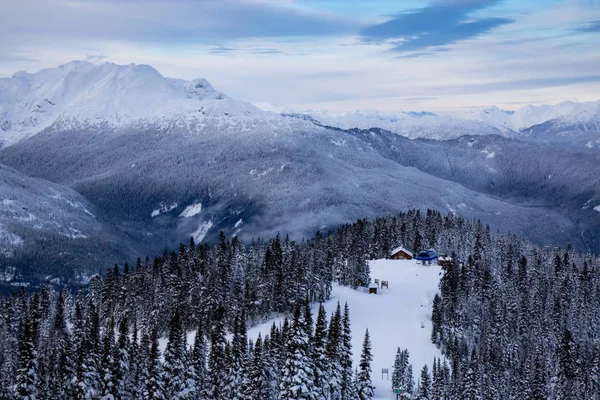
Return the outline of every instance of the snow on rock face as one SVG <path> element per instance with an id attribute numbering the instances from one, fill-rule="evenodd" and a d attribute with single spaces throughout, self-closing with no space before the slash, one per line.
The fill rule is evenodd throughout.
<path id="1" fill-rule="evenodd" d="M 486 158 L 495 158 L 495 154 L 496 155 L 494 151 L 490 151 L 486 149 L 485 149 L 480 152 L 486 155 Z"/>
<path id="2" fill-rule="evenodd" d="M 161 202 L 158 208 L 152 211 L 151 216 L 152 217 L 156 217 L 162 214 L 167 213 L 171 211 L 176 208 L 177 208 L 178 204 L 177 202 L 174 202 L 170 204 L 165 203 Z"/>
<path id="3" fill-rule="evenodd" d="M 243 219 L 239 219 L 233 227 L 234 231 L 232 234 L 232 237 L 238 236 L 242 229 L 241 227 L 243 223 Z"/>
<path id="4" fill-rule="evenodd" d="M 206 221 L 201 223 L 198 227 L 193 233 L 192 235 L 196 244 L 200 243 L 213 225 L 213 221 Z"/>
<path id="5" fill-rule="evenodd" d="M 187 218 L 192 217 L 201 213 L 202 209 L 202 204 L 200 203 L 196 203 L 198 204 L 193 204 L 186 207 L 179 215 L 179 217 L 183 218 Z"/>

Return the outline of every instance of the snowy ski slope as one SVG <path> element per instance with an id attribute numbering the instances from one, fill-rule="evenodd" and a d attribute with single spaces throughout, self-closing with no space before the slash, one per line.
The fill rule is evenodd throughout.
<path id="1" fill-rule="evenodd" d="M 347 287 L 335 286 L 332 293 L 332 299 L 324 304 L 329 315 L 335 310 L 338 300 L 342 306 L 347 301 L 350 309 L 354 366 L 358 365 L 365 329 L 369 329 L 373 348 L 372 377 L 373 383 L 376 387 L 374 399 L 392 399 L 391 382 L 382 378 L 381 372 L 382 368 L 389 368 L 390 380 L 397 347 L 408 348 L 416 382 L 424 364 L 428 364 L 430 371 L 434 356 L 439 358 L 442 353 L 430 342 L 431 326 L 430 320 L 432 300 L 438 290 L 440 267 L 418 265 L 415 261 L 377 260 L 370 262 L 371 278 L 389 281 L 389 289 L 380 289 L 377 295 L 367 293 L 365 289 L 356 291 Z M 249 329 L 248 337 L 254 341 L 260 332 L 263 336 L 269 333 L 273 320 Z M 318 311 L 318 303 L 313 309 L 315 318 Z M 281 322 L 282 317 L 274 321 Z"/>
<path id="2" fill-rule="evenodd" d="M 353 366 L 358 366 L 365 331 L 368 327 L 371 337 L 373 358 L 372 367 L 372 381 L 376 387 L 374 400 L 392 399 L 391 374 L 397 347 L 408 348 L 416 384 L 423 365 L 427 364 L 431 372 L 433 357 L 441 357 L 441 352 L 430 342 L 431 326 L 431 310 L 433 298 L 438 291 L 441 270 L 439 266 L 421 266 L 413 260 L 383 260 L 370 261 L 371 279 L 388 280 L 390 289 L 380 289 L 377 295 L 367 293 L 366 287 L 356 290 L 342 286 L 334 286 L 331 299 L 324 304 L 329 315 L 335 311 L 338 300 L 343 306 L 346 301 L 350 308 L 352 334 Z M 273 322 L 278 324 L 283 322 L 283 315 L 256 326 L 248 330 L 248 338 L 255 341 L 260 332 L 263 337 L 269 333 Z M 194 345 L 195 331 L 189 331 L 187 337 L 188 346 Z M 160 338 L 159 349 L 164 352 L 167 342 L 167 338 Z M 388 368 L 390 381 L 386 377 L 382 379 L 382 368 Z M 318 304 L 314 304 L 312 313 L 315 318 L 318 312 Z"/>

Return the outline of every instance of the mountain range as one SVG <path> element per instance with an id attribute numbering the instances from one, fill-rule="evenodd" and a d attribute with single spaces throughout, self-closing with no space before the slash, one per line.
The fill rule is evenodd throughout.
<path id="1" fill-rule="evenodd" d="M 0 170 L 2 205 L 0 212 L 0 275 L 8 283 L 52 277 L 76 282 L 114 262 L 133 261 L 136 256 L 152 255 L 192 237 L 197 241 L 213 239 L 219 230 L 245 238 L 285 233 L 299 239 L 353 219 L 398 213 L 410 207 L 433 208 L 483 220 L 495 229 L 514 232 L 550 246 L 572 244 L 596 253 L 600 248 L 600 152 L 600 103 L 562 103 L 556 106 L 528 107 L 512 112 L 491 108 L 474 110 L 461 119 L 424 112 L 387 114 L 368 111 L 341 114 L 321 111 L 273 113 L 218 92 L 204 79 L 189 81 L 165 78 L 151 66 L 73 62 L 34 74 L 19 72 L 10 78 L 0 79 Z"/>
<path id="2" fill-rule="evenodd" d="M 437 115 L 430 112 L 407 112 L 385 113 L 374 110 L 362 110 L 351 112 L 331 112 L 320 110 L 311 110 L 300 112 L 287 112 L 286 115 L 309 119 L 318 124 L 346 129 L 358 128 L 367 129 L 375 127 L 382 128 L 412 139 L 421 138 L 444 140 L 460 137 L 466 134 L 488 135 L 493 134 L 527 141 L 553 143 L 571 147 L 600 148 L 600 100 L 595 102 L 576 103 L 568 101 L 555 105 L 527 106 L 514 111 L 502 110 L 495 106 L 472 109 L 460 117 Z"/>

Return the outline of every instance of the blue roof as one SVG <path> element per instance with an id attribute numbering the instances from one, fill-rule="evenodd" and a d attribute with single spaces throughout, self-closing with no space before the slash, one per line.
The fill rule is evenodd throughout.
<path id="1" fill-rule="evenodd" d="M 428 261 L 433 260 L 438 258 L 438 253 L 434 250 L 425 250 L 420 252 L 419 252 L 417 256 L 415 258 L 418 260 L 424 261 Z"/>

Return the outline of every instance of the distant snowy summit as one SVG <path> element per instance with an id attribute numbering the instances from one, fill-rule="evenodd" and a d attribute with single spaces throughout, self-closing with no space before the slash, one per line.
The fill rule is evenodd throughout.
<path id="1" fill-rule="evenodd" d="M 578 103 L 577 102 L 567 101 L 554 105 L 547 105 L 535 106 L 529 105 L 514 111 L 510 111 L 502 110 L 495 106 L 470 110 L 465 117 L 467 119 L 480 121 L 503 130 L 510 130 L 518 132 L 527 130 L 533 127 L 545 124 L 548 126 L 551 124 L 558 128 L 587 131 L 588 130 L 600 130 L 600 99 L 599 101 Z"/>
<path id="2" fill-rule="evenodd" d="M 381 128 L 412 139 L 419 138 L 436 139 L 436 140 L 456 138 L 461 136 L 470 134 L 475 135 L 506 134 L 506 132 L 483 122 L 448 116 L 442 116 L 429 112 L 408 112 L 386 113 L 373 110 L 361 110 L 350 112 L 332 112 L 321 110 L 311 110 L 301 113 L 287 115 L 294 115 L 298 118 L 310 119 L 316 123 L 325 126 L 329 126 L 344 129 L 351 129 L 355 128 L 362 129 Z"/>
<path id="3" fill-rule="evenodd" d="M 82 61 L 74 61 L 55 68 L 44 69 L 36 73 L 18 72 L 10 78 L 0 79 L 0 141 L 11 144 L 49 128 L 60 130 L 81 129 L 93 127 L 112 128 L 131 126 L 158 126 L 165 130 L 176 129 L 198 130 L 207 125 L 233 124 L 240 130 L 251 129 L 253 125 L 276 122 L 282 118 L 278 114 L 263 111 L 249 103 L 232 99 L 213 88 L 206 79 L 198 79 L 190 81 L 166 78 L 149 65 L 121 65 L 106 63 L 98 65 Z"/>
<path id="4" fill-rule="evenodd" d="M 481 135 L 496 134 L 509 137 L 521 137 L 532 134 L 600 131 L 600 101 L 581 103 L 567 101 L 556 105 L 527 106 L 515 111 L 502 110 L 495 106 L 478 108 L 470 110 L 460 117 L 438 115 L 430 112 L 406 112 L 386 113 L 373 110 L 361 110 L 350 112 L 331 112 L 323 110 L 312 110 L 296 113 L 288 112 L 287 114 L 323 125 L 344 129 L 359 129 L 382 128 L 410 138 L 451 139 L 466 135 Z"/>
<path id="5" fill-rule="evenodd" d="M 106 130 L 127 128 L 156 129 L 163 131 L 182 130 L 188 132 L 217 134 L 229 130 L 242 133 L 275 132 L 282 130 L 314 129 L 323 126 L 345 129 L 359 129 L 382 128 L 410 138 L 449 139 L 467 135 L 482 135 L 497 134 L 510 137 L 528 135 L 561 134 L 565 132 L 600 132 L 600 102 L 580 103 L 566 102 L 550 106 L 528 106 L 515 111 L 507 111 L 494 107 L 480 108 L 469 111 L 462 117 L 441 116 L 428 112 L 407 112 L 385 113 L 369 110 L 339 113 L 317 110 L 281 114 L 262 110 L 247 102 L 235 100 L 216 90 L 204 78 L 190 81 L 166 78 L 149 65 L 119 65 L 112 63 L 94 64 L 83 61 L 74 61 L 54 68 L 44 69 L 36 73 L 17 72 L 10 78 L 0 78 L 0 147 L 12 144 L 46 129 L 61 131 L 100 129 Z M 600 137 L 589 135 L 580 140 L 588 147 L 600 147 Z"/>

